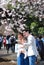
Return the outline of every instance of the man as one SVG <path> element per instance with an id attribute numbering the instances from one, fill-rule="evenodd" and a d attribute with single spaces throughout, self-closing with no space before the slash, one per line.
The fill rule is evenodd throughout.
<path id="1" fill-rule="evenodd" d="M 29 30 L 25 30 L 24 29 L 23 34 L 27 39 L 27 43 L 24 45 L 28 45 L 28 55 L 29 61 L 29 65 L 35 65 L 37 55 L 38 56 L 39 55 L 36 47 L 36 42 L 34 36 L 31 35 Z"/>
<path id="2" fill-rule="evenodd" d="M 15 47 L 16 39 L 13 33 L 10 38 L 11 48 L 11 49 L 14 54 L 15 50 Z"/>

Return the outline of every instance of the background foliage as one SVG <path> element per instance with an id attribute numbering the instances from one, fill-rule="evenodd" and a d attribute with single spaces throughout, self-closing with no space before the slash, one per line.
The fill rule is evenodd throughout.
<path id="1" fill-rule="evenodd" d="M 27 3 L 19 2 L 16 0 L 16 5 L 14 6 L 13 7 L 11 3 L 10 5 L 10 1 L 7 5 L 7 9 L 12 10 L 14 9 L 15 13 L 14 15 L 15 15 L 14 19 L 18 24 L 17 27 L 16 25 L 15 24 L 12 29 L 15 31 L 16 29 L 15 30 L 15 25 L 16 27 L 17 28 L 18 25 L 18 28 L 21 24 L 22 23 L 22 25 L 26 24 L 27 28 L 31 29 L 32 33 L 35 35 L 40 35 L 38 34 L 43 35 L 44 33 L 44 20 L 43 18 L 40 22 L 38 14 L 36 17 L 36 13 L 38 9 L 37 5 L 36 7 L 33 7 L 37 4 L 33 5 L 29 5 L 31 4 L 28 2 Z M 14 25 L 14 23 L 16 23 L 12 21 Z M 20 25 L 19 22 L 20 22 L 21 22 Z M 13 14 L 12 13 L 12 15 L 13 15 Z M 11 22 L 10 21 L 10 23 L 11 23 Z M 20 21 L 19 21 L 19 20 L 20 20 Z"/>

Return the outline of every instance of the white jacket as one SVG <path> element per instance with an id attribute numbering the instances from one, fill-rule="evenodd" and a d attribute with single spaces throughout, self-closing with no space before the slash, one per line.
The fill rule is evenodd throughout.
<path id="1" fill-rule="evenodd" d="M 27 39 L 28 42 L 24 45 L 28 45 L 28 56 L 32 56 L 35 55 L 37 57 L 39 54 L 37 50 L 36 43 L 34 36 L 30 35 L 29 35 Z"/>

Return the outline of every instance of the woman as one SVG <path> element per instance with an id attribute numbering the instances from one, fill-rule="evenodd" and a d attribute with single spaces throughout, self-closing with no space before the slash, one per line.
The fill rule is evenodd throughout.
<path id="1" fill-rule="evenodd" d="M 19 45 L 18 48 L 17 61 L 17 65 L 28 65 L 28 57 L 26 57 L 26 48 L 25 50 L 24 45 L 25 41 L 22 33 L 18 33 L 18 41 Z"/>
<path id="2" fill-rule="evenodd" d="M 3 39 L 4 49 L 6 46 L 6 37 L 4 37 Z"/>

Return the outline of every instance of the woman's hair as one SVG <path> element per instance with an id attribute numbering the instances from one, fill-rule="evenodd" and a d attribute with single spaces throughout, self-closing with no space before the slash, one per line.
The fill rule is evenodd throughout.
<path id="1" fill-rule="evenodd" d="M 20 40 L 20 44 L 21 43 L 26 40 L 23 35 L 23 33 L 19 32 L 18 35 L 19 35 L 18 39 Z"/>
<path id="2" fill-rule="evenodd" d="M 19 32 L 18 31 L 18 35 L 24 36 L 23 35 L 23 33 Z"/>

